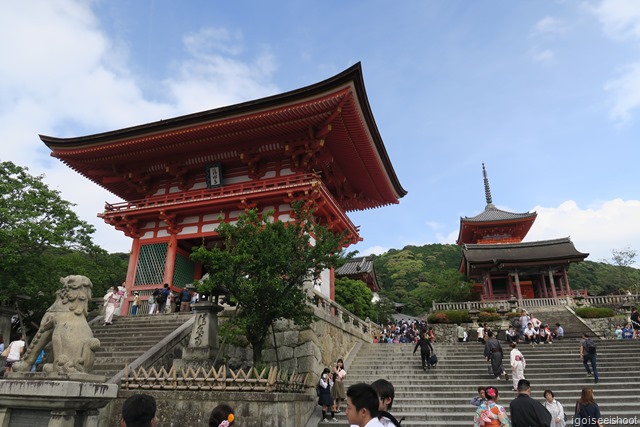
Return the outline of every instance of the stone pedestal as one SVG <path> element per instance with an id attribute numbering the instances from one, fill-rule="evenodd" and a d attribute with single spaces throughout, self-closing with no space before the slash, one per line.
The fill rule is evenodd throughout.
<path id="1" fill-rule="evenodd" d="M 173 360 L 175 369 L 185 369 L 189 367 L 195 370 L 200 367 L 207 369 L 213 367 L 213 362 L 219 349 L 218 336 L 218 319 L 217 314 L 223 310 L 223 307 L 211 301 L 202 301 L 193 305 L 196 315 L 189 343 L 187 347 L 183 349 L 182 359 Z"/>
<path id="2" fill-rule="evenodd" d="M 118 385 L 102 383 L 75 381 L 64 381 L 45 378 L 41 379 L 20 379 L 10 378 L 0 382 L 0 426 L 5 427 L 23 426 L 70 427 L 98 427 L 98 410 L 104 407 L 117 397 Z"/>

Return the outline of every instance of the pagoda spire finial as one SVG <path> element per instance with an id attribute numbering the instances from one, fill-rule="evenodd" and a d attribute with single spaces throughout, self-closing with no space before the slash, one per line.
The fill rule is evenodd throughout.
<path id="1" fill-rule="evenodd" d="M 485 193 L 487 208 L 492 207 L 493 207 L 491 192 L 490 190 L 489 183 L 486 170 L 485 165 L 483 162 L 482 164 L 484 183 Z"/>

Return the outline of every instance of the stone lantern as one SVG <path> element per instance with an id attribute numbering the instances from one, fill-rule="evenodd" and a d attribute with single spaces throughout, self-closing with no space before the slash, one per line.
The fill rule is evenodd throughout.
<path id="1" fill-rule="evenodd" d="M 516 312 L 518 305 L 518 301 L 516 297 L 512 294 L 511 294 L 509 299 L 508 301 L 510 309 L 512 312 Z"/>
<path id="2" fill-rule="evenodd" d="M 479 327 L 478 322 L 479 314 L 479 310 L 478 310 L 474 308 L 469 310 L 469 315 L 472 321 L 472 327 L 477 329 Z"/>

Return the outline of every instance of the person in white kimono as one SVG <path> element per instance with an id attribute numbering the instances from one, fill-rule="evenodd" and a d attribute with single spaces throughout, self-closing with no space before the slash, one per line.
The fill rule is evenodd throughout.
<path id="1" fill-rule="evenodd" d="M 517 344 L 514 342 L 510 344 L 512 349 L 510 353 L 510 363 L 512 370 L 512 378 L 513 384 L 512 391 L 517 391 L 519 379 L 525 379 L 524 372 L 526 365 L 526 361 L 523 355 L 517 347 Z"/>

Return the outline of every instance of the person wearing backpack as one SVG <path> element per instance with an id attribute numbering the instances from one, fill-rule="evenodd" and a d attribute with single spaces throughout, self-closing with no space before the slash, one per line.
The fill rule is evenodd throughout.
<path id="1" fill-rule="evenodd" d="M 158 309 L 158 313 L 163 314 L 164 314 L 165 311 L 168 298 L 171 292 L 169 288 L 169 283 L 164 283 L 162 291 L 161 289 L 158 298 L 157 296 Z"/>
<path id="2" fill-rule="evenodd" d="M 592 341 L 587 333 L 584 333 L 580 345 L 580 356 L 584 366 L 587 372 L 587 376 L 591 376 L 593 371 L 594 380 L 597 385 L 599 379 L 599 375 L 597 369 L 597 365 L 596 344 Z M 592 365 L 590 370 L 589 363 Z"/>

